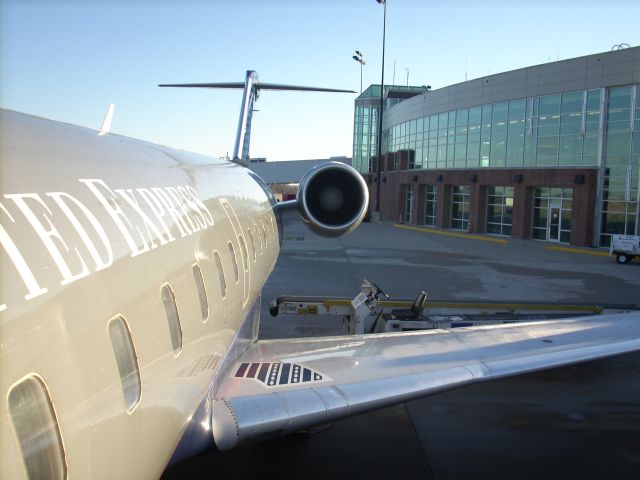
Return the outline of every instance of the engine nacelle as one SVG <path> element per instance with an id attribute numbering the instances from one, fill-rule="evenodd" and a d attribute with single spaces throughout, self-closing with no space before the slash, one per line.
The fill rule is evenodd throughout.
<path id="1" fill-rule="evenodd" d="M 327 237 L 336 237 L 353 231 L 362 221 L 367 211 L 369 200 L 369 194 L 367 186 L 361 175 L 352 167 L 340 162 L 326 162 L 311 169 L 301 180 L 296 199 L 298 209 L 303 219 L 314 232 Z"/>

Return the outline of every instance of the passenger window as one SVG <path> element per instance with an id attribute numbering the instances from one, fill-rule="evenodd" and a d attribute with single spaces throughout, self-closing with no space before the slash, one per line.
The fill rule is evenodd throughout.
<path id="1" fill-rule="evenodd" d="M 261 223 L 261 229 L 263 237 L 265 241 L 265 249 L 267 245 L 268 247 L 268 238 L 264 223 L 265 222 L 261 220 L 260 225 Z"/>
<path id="2" fill-rule="evenodd" d="M 198 294 L 201 311 L 202 318 L 203 324 L 208 320 L 209 312 L 208 302 L 205 288 L 204 281 L 201 270 L 198 264 L 194 264 L 192 267 L 192 271 Z"/>
<path id="3" fill-rule="evenodd" d="M 116 361 L 121 382 L 124 399 L 128 412 L 132 412 L 140 400 L 141 392 L 141 386 L 138 363 L 129 329 L 125 319 L 119 315 L 110 320 L 108 327 L 109 335 Z"/>
<path id="4" fill-rule="evenodd" d="M 241 252 L 243 260 L 244 268 L 245 272 L 249 270 L 249 262 L 246 244 L 243 236 L 242 235 L 238 235 L 238 239 L 241 247 Z"/>
<path id="5" fill-rule="evenodd" d="M 269 229 L 269 235 L 275 238 L 275 231 L 273 223 L 273 219 L 272 217 L 268 217 L 267 225 Z"/>
<path id="6" fill-rule="evenodd" d="M 239 274 L 237 262 L 237 259 L 233 245 L 231 242 L 228 242 L 228 246 L 234 272 L 235 283 L 239 283 Z"/>
<path id="7" fill-rule="evenodd" d="M 182 349 L 182 335 L 181 326 L 174 294 L 169 284 L 164 284 L 161 288 L 161 295 L 169 327 L 173 352 L 176 357 Z"/>
<path id="8" fill-rule="evenodd" d="M 261 233 L 260 228 L 258 224 L 256 224 L 255 227 L 256 234 L 258 238 L 258 243 L 260 250 L 261 255 L 264 247 L 263 243 L 263 239 Z"/>
<path id="9" fill-rule="evenodd" d="M 277 224 L 273 217 L 270 217 L 270 221 L 271 225 L 272 233 L 274 240 L 277 238 Z"/>
<path id="10" fill-rule="evenodd" d="M 220 289 L 221 297 L 224 298 L 226 297 L 226 282 L 223 268 L 220 255 L 217 251 L 214 251 L 214 259 L 216 267 L 218 274 Z"/>
<path id="11" fill-rule="evenodd" d="M 19 444 L 22 455 L 27 477 L 33 479 L 40 478 L 65 479 L 67 475 L 66 459 L 58 423 L 50 396 L 44 383 L 38 376 L 31 375 L 12 387 L 7 397 L 8 407 L 16 438 Z"/>
<path id="12" fill-rule="evenodd" d="M 252 252 L 252 256 L 254 263 L 256 260 L 256 247 L 253 235 L 250 228 L 247 229 L 248 236 L 250 240 L 250 247 Z"/>

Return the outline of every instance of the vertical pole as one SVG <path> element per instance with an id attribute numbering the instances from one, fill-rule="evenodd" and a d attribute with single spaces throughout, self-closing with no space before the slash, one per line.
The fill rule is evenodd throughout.
<path id="1" fill-rule="evenodd" d="M 246 73 L 244 90 L 240 113 L 236 138 L 234 146 L 233 156 L 232 160 L 246 166 L 249 162 L 248 154 L 251 130 L 251 121 L 253 110 L 253 105 L 256 91 L 255 86 L 257 82 L 257 75 L 255 71 L 249 70 Z"/>
<path id="2" fill-rule="evenodd" d="M 597 163 L 599 167 L 596 194 L 594 217 L 593 246 L 601 246 L 600 238 L 603 230 L 602 219 L 602 212 L 604 193 L 604 179 L 606 171 L 605 159 L 606 143 L 606 126 L 605 117 L 607 113 L 608 97 L 609 90 L 606 88 L 600 88 L 600 101 L 599 110 L 600 108 L 598 158 Z"/>
<path id="3" fill-rule="evenodd" d="M 378 118 L 377 154 L 377 185 L 375 211 L 378 221 L 381 220 L 380 209 L 381 170 L 382 156 L 382 134 L 383 130 L 382 125 L 383 120 L 384 98 L 384 67 L 385 47 L 386 25 L 386 0 L 383 3 L 384 10 L 383 23 L 383 39 L 382 54 L 381 85 L 380 102 Z"/>

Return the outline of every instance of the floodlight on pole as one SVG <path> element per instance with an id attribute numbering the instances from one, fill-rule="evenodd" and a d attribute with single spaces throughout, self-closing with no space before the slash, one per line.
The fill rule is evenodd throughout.
<path id="1" fill-rule="evenodd" d="M 363 53 L 359 51 L 356 50 L 355 53 L 356 54 L 352 56 L 353 59 L 359 63 L 360 63 L 361 76 L 360 81 L 360 93 L 362 93 L 362 87 L 363 71 L 363 67 L 366 63 L 363 58 Z"/>

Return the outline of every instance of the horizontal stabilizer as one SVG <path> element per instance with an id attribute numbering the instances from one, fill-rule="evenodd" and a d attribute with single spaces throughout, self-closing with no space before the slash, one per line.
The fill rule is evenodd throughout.
<path id="1" fill-rule="evenodd" d="M 255 87 L 259 90 L 276 90 L 299 91 L 335 92 L 340 93 L 357 93 L 352 90 L 336 89 L 316 87 L 312 87 L 267 83 L 256 83 Z M 245 87 L 245 82 L 219 82 L 217 83 L 203 83 L 181 84 L 160 84 L 159 87 L 173 87 L 196 88 L 202 88 L 241 89 Z"/>
<path id="2" fill-rule="evenodd" d="M 258 89 L 267 90 L 279 90 L 302 91 L 310 91 L 327 92 L 350 93 L 357 93 L 352 90 L 336 89 L 316 87 L 312 87 L 289 85 L 280 84 L 264 83 L 259 83 L 257 86 Z"/>
<path id="3" fill-rule="evenodd" d="M 251 130 L 252 115 L 254 110 L 254 103 L 257 101 L 260 90 L 276 90 L 322 92 L 357 93 L 354 91 L 348 90 L 276 84 L 262 83 L 258 82 L 257 73 L 253 70 L 247 70 L 246 75 L 245 82 L 226 82 L 204 83 L 174 84 L 158 84 L 161 87 L 204 88 L 215 89 L 213 88 L 228 89 L 244 89 L 236 138 L 233 155 L 233 161 L 246 166 L 249 161 L 249 149 Z"/>
<path id="4" fill-rule="evenodd" d="M 173 87 L 196 88 L 210 88 L 233 89 L 240 89 L 244 88 L 245 84 L 244 82 L 221 82 L 219 83 L 203 83 L 181 84 L 159 84 L 158 87 Z"/>

